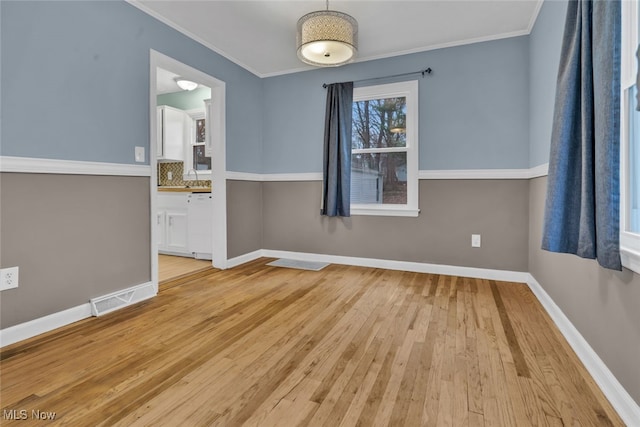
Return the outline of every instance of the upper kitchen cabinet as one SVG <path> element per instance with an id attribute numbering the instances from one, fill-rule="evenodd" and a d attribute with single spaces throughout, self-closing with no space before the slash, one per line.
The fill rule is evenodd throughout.
<path id="1" fill-rule="evenodd" d="M 157 107 L 157 143 L 156 147 L 158 160 L 184 161 L 185 151 L 185 141 L 189 132 L 188 121 L 190 118 L 184 111 L 164 105 Z"/>

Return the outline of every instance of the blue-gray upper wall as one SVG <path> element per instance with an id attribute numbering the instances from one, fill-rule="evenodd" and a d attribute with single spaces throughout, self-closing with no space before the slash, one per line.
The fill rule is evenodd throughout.
<path id="1" fill-rule="evenodd" d="M 320 172 L 322 168 L 322 143 L 325 94 L 322 83 L 359 80 L 416 71 L 429 67 L 433 68 L 433 74 L 419 79 L 419 128 L 420 170 L 452 169 L 527 168 L 529 164 L 529 70 L 528 37 L 524 36 L 431 51 L 353 64 L 338 68 L 323 69 L 269 78 L 264 80 L 264 94 L 263 171 L 267 173 Z"/>
<path id="2" fill-rule="evenodd" d="M 529 166 L 534 167 L 548 162 L 549 158 L 556 83 L 560 58 L 563 31 L 567 5 L 566 1 L 545 1 L 540 11 L 533 29 L 529 37 L 530 71 L 529 87 L 530 97 L 529 140 Z"/>
<path id="3" fill-rule="evenodd" d="M 450 48 L 261 79 L 123 1 L 19 2 L 0 2 L 0 74 L 2 125 L 0 131 L 0 155 L 134 164 L 134 146 L 149 146 L 149 52 L 151 48 L 226 82 L 227 169 L 235 171 L 265 173 L 321 172 L 325 92 L 321 83 L 365 79 L 432 68 L 434 74 L 420 79 L 420 170 L 454 169 L 525 168 L 548 162 L 555 82 L 566 3 L 545 1 L 531 35 Z"/>
<path id="4" fill-rule="evenodd" d="M 241 171 L 259 171 L 262 167 L 261 151 L 262 141 L 262 81 L 254 75 L 125 2 L 104 1 L 42 2 L 15 2 L 2 0 L 1 5 L 1 55 L 2 119 L 0 155 L 134 164 L 134 146 L 149 146 L 149 51 L 153 49 L 226 82 L 226 99 L 227 163 L 229 169 Z"/>

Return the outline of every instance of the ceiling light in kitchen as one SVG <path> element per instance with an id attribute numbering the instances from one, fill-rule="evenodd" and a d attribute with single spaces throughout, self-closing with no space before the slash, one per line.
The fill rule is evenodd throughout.
<path id="1" fill-rule="evenodd" d="M 197 88 L 198 84 L 192 81 L 184 79 L 184 78 L 179 77 L 175 79 L 176 83 L 182 90 L 191 91 Z"/>

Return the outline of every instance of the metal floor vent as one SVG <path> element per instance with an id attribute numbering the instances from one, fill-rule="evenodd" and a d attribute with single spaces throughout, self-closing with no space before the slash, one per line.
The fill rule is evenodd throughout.
<path id="1" fill-rule="evenodd" d="M 156 295 L 155 287 L 150 283 L 130 288 L 100 297 L 94 298 L 90 300 L 92 313 L 93 316 L 99 316 L 136 303 L 152 297 Z"/>
<path id="2" fill-rule="evenodd" d="M 307 270 L 318 271 L 329 265 L 329 263 L 320 262 L 306 261 L 286 259 L 281 258 L 277 260 L 267 264 L 267 265 L 281 267 L 299 269 Z"/>

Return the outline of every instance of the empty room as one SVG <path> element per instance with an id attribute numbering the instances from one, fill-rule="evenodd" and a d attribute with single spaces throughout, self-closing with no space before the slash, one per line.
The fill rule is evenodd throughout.
<path id="1" fill-rule="evenodd" d="M 162 426 L 640 426 L 640 105 L 640 6 L 638 0 L 267 0 L 245 1 L 136 0 L 22 1 L 0 0 L 0 425 Z"/>

